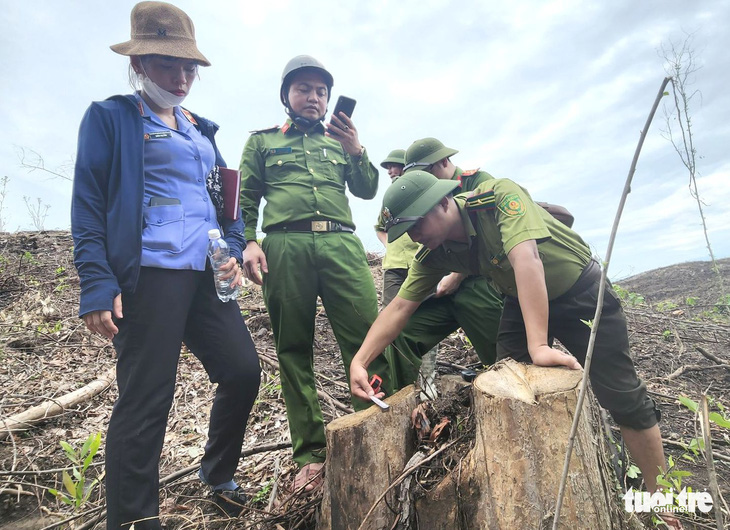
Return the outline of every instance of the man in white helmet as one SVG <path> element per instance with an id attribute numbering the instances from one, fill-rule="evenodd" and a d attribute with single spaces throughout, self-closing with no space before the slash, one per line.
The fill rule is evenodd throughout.
<path id="1" fill-rule="evenodd" d="M 244 274 L 254 283 L 261 285 L 270 318 L 279 361 L 282 392 L 285 399 L 295 461 L 301 468 L 294 481 L 294 488 L 311 491 L 321 484 L 325 450 L 324 420 L 318 399 L 313 366 L 313 348 L 317 299 L 321 298 L 340 348 L 346 372 L 357 349 L 377 315 L 377 296 L 362 243 L 354 234 L 355 227 L 345 190 L 362 199 L 372 199 L 377 192 L 378 171 L 370 161 L 352 120 L 344 114 L 333 116 L 325 128 L 324 122 L 334 78 L 317 59 L 302 54 L 288 62 L 282 76 L 280 98 L 289 117 L 284 126 L 255 131 L 246 142 L 240 166 L 242 179 L 241 202 L 248 246 L 244 256 Z M 370 370 L 383 378 L 383 386 L 391 391 L 388 363 L 383 359 Z M 256 236 L 261 198 L 266 200 L 261 226 L 266 235 L 259 247 Z M 367 404 L 354 400 L 355 409 L 367 408 Z"/>

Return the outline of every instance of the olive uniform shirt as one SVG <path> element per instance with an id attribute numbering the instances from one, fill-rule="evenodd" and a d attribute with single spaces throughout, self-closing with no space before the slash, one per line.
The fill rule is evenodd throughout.
<path id="1" fill-rule="evenodd" d="M 403 269 L 408 269 L 420 245 L 412 240 L 408 234 L 406 233 L 395 241 L 386 243 L 386 252 L 382 262 L 382 270 Z M 384 224 L 381 216 L 378 217 L 378 222 L 375 226 L 375 230 L 379 232 L 385 232 Z"/>
<path id="2" fill-rule="evenodd" d="M 505 295 L 517 297 L 515 276 L 507 255 L 518 243 L 534 239 L 538 244 L 538 251 L 544 267 L 548 299 L 552 300 L 565 293 L 575 282 L 591 259 L 590 249 L 579 235 L 554 218 L 545 210 L 533 202 L 526 190 L 508 179 L 495 179 L 481 184 L 471 193 L 458 194 L 455 199 L 469 242 L 446 241 L 435 250 L 422 249 L 415 258 L 407 279 L 398 294 L 407 300 L 421 302 L 441 280 L 445 270 L 488 276 L 499 290 Z"/>
<path id="3" fill-rule="evenodd" d="M 345 191 L 347 186 L 352 194 L 363 199 L 371 199 L 376 195 L 378 183 L 378 169 L 369 161 L 366 151 L 361 158 L 347 154 L 340 143 L 324 135 L 324 126 L 321 122 L 305 134 L 288 119 L 284 126 L 253 132 L 245 145 L 240 168 L 242 181 L 241 199 L 246 241 L 255 240 L 261 197 L 265 198 L 262 229 L 265 233 L 270 227 L 283 223 L 304 220 L 328 220 L 338 222 L 347 227 L 355 228 Z"/>

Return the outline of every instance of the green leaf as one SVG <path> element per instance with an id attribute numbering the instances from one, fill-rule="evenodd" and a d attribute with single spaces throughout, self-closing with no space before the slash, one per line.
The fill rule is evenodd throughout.
<path id="1" fill-rule="evenodd" d="M 690 399 L 685 396 L 679 396 L 679 399 L 680 403 L 693 412 L 697 412 L 699 406 L 698 403 Z"/>
<path id="2" fill-rule="evenodd" d="M 657 483 L 668 488 L 673 488 L 675 484 L 673 484 L 662 477 L 658 476 L 656 482 L 657 480 Z"/>
<path id="3" fill-rule="evenodd" d="M 93 435 L 90 435 L 85 441 L 79 454 L 83 457 L 84 456 L 88 454 L 91 445 L 93 441 Z"/>
<path id="4" fill-rule="evenodd" d="M 726 418 L 717 412 L 709 413 L 709 420 L 712 421 L 719 426 L 725 428 L 730 428 L 730 420 Z"/>
<path id="5" fill-rule="evenodd" d="M 68 473 L 64 470 L 62 477 L 62 481 L 67 490 L 72 497 L 76 497 L 76 485 L 73 481 Z"/>
<path id="6" fill-rule="evenodd" d="M 88 450 L 88 454 L 84 460 L 83 470 L 84 472 L 87 470 L 98 450 L 101 442 L 101 433 L 97 432 L 95 435 L 91 435 L 87 441 L 89 444 Z"/>
<path id="7" fill-rule="evenodd" d="M 626 476 L 633 479 L 638 478 L 639 474 L 641 473 L 639 468 L 635 465 L 632 465 L 627 469 Z"/>
<path id="8" fill-rule="evenodd" d="M 61 445 L 70 461 L 75 464 L 79 464 L 78 458 L 74 449 L 68 443 L 64 441 L 60 441 L 60 445 Z"/>
<path id="9" fill-rule="evenodd" d="M 62 502 L 68 505 L 74 505 L 74 501 L 70 498 L 65 495 L 61 494 L 61 495 L 59 498 Z"/>

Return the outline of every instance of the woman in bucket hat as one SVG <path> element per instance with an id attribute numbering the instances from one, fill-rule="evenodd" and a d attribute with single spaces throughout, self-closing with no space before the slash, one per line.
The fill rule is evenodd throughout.
<path id="1" fill-rule="evenodd" d="M 181 9 L 163 2 L 140 2 L 131 11 L 131 40 L 111 47 L 114 52 L 130 57 L 131 68 L 141 88 L 133 94 L 115 96 L 90 106 L 81 122 L 72 201 L 72 227 L 75 263 L 81 282 L 80 315 L 90 330 L 111 339 L 117 353 L 118 398 L 112 412 L 106 438 L 106 474 L 107 528 L 159 529 L 158 467 L 169 411 L 174 396 L 177 365 L 182 341 L 202 361 L 211 381 L 218 384 L 210 415 L 209 435 L 198 475 L 211 487 L 216 501 L 229 514 L 239 514 L 246 498 L 233 479 L 239 459 L 246 423 L 258 390 L 260 371 L 256 351 L 235 300 L 223 302 L 218 299 L 206 253 L 209 229 L 221 230 L 233 256 L 223 268 L 234 286 L 242 282 L 239 262 L 245 243 L 240 212 L 235 221 L 223 216 L 216 169 L 225 165 L 213 138 L 219 126 L 179 106 L 189 93 L 199 67 L 211 64 L 197 48 L 192 20 Z"/>

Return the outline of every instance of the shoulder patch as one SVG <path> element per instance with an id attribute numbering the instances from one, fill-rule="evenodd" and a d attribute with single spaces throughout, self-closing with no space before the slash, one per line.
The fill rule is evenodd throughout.
<path id="1" fill-rule="evenodd" d="M 475 174 L 479 171 L 479 167 L 475 169 L 467 170 L 462 172 L 462 176 L 465 177 L 473 176 Z"/>
<path id="2" fill-rule="evenodd" d="M 505 196 L 498 206 L 499 210 L 506 215 L 517 217 L 524 215 L 525 211 L 525 205 L 518 193 L 512 193 Z"/>
<path id="3" fill-rule="evenodd" d="M 185 118 L 192 124 L 197 126 L 198 124 L 197 122 L 191 113 L 186 109 L 181 107 L 180 109 Z"/>
<path id="4" fill-rule="evenodd" d="M 428 256 L 431 251 L 431 250 L 424 246 L 421 246 L 421 247 L 417 252 L 414 257 L 415 260 L 419 262 L 423 262 L 426 257 Z"/>
<path id="5" fill-rule="evenodd" d="M 257 130 L 253 130 L 249 131 L 249 134 L 257 134 L 261 133 L 272 132 L 277 130 L 281 127 L 278 125 L 276 125 L 271 127 Z"/>
<path id="6" fill-rule="evenodd" d="M 477 210 L 491 210 L 495 209 L 495 204 L 494 191 L 490 190 L 483 193 L 471 196 L 466 199 L 466 209 L 470 211 Z"/>

